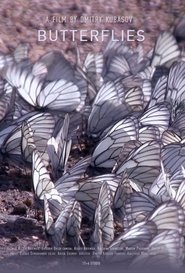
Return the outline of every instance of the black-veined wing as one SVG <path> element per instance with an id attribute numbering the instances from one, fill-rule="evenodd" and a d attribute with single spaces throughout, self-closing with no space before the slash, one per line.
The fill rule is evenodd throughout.
<path id="1" fill-rule="evenodd" d="M 48 72 L 48 70 L 46 66 L 43 62 L 37 61 L 37 62 L 33 64 L 32 68 L 32 72 L 33 76 L 38 77 L 40 79 L 44 79 L 46 76 Z"/>
<path id="2" fill-rule="evenodd" d="M 6 125 L 11 123 L 13 119 L 14 106 L 15 102 L 15 96 L 16 98 L 15 91 L 8 83 L 4 83 L 6 82 L 0 80 L 0 85 L 2 82 L 2 88 L 3 90 L 1 95 L 0 93 L 0 124 L 1 128 L 5 127 Z"/>
<path id="3" fill-rule="evenodd" d="M 74 81 L 80 91 L 80 102 L 78 106 L 76 107 L 76 111 L 79 112 L 83 111 L 83 109 L 85 106 L 87 96 L 87 92 L 89 84 L 93 85 L 89 82 L 89 81 L 86 75 L 81 68 L 82 67 L 76 66 L 75 73 L 75 81 Z"/>
<path id="4" fill-rule="evenodd" d="M 1 131 L 1 138 L 0 136 L 1 144 L 1 148 L 0 146 L 1 153 L 5 161 L 5 159 L 7 159 L 13 163 L 15 162 L 17 164 L 23 164 L 24 162 L 22 157 L 21 144 L 21 126 L 19 125 L 11 125 Z"/>
<path id="5" fill-rule="evenodd" d="M 0 77 L 0 96 L 4 94 L 6 92 L 5 89 L 6 81 L 4 80 Z M 10 85 L 11 89 L 12 91 L 12 88 Z"/>
<path id="6" fill-rule="evenodd" d="M 142 89 L 139 87 L 134 87 L 126 91 L 125 91 L 123 86 L 120 80 L 114 82 L 108 82 L 103 85 L 97 94 L 93 104 L 92 110 L 89 117 L 88 122 L 88 130 L 91 136 L 98 136 L 108 127 L 114 124 L 115 122 L 120 120 L 127 116 L 132 112 L 139 113 L 143 110 L 144 104 Z"/>
<path id="7" fill-rule="evenodd" d="M 18 163 L 22 158 L 21 142 L 22 140 L 22 123 L 26 121 L 29 125 L 33 133 L 33 137 L 35 145 L 38 151 L 43 155 L 45 162 L 48 162 L 48 156 L 46 152 L 47 148 L 47 144 L 48 140 L 51 136 L 56 125 L 56 121 L 55 117 L 48 113 L 31 112 L 16 120 L 12 126 L 7 128 L 1 132 L 1 134 L 0 138 L 2 139 L 1 146 L 1 153 L 6 157 Z"/>
<path id="8" fill-rule="evenodd" d="M 170 116 L 170 112 L 168 108 L 165 104 L 156 104 L 147 110 L 140 118 L 140 124 L 144 126 L 149 125 L 155 126 L 158 127 L 161 133 L 165 130 L 167 130 L 169 125 Z"/>
<path id="9" fill-rule="evenodd" d="M 162 167 L 162 171 L 158 178 L 155 180 L 150 189 L 149 194 L 150 195 L 161 203 L 174 199 L 175 199 L 176 194 L 178 189 L 180 185 L 184 179 L 184 176 L 181 170 L 176 171 L 171 177 L 168 173 L 164 173 L 164 169 Z"/>
<path id="10" fill-rule="evenodd" d="M 167 130 L 163 132 L 161 139 L 164 146 L 165 146 L 172 143 L 177 143 L 182 141 L 181 137 L 172 130 Z"/>
<path id="11" fill-rule="evenodd" d="M 122 263 L 126 262 L 127 267 L 132 260 L 140 254 L 140 249 L 143 248 L 147 247 L 154 237 L 156 236 L 157 232 L 156 226 L 152 221 L 148 222 L 144 221 L 133 226 L 128 230 L 122 234 L 111 243 L 107 252 L 104 253 L 106 261 L 107 262 L 122 262 Z"/>
<path id="12" fill-rule="evenodd" d="M 93 103 L 93 107 L 89 117 L 88 120 L 88 132 L 92 135 L 98 136 L 99 135 L 109 126 L 111 125 L 125 116 L 129 111 L 127 106 L 122 104 L 122 101 L 121 101 L 124 96 L 124 90 L 122 84 L 113 82 L 108 82 L 104 84 L 103 84 L 96 96 L 96 97 Z"/>
<path id="13" fill-rule="evenodd" d="M 158 202 L 148 195 L 142 192 L 134 192 L 130 194 L 128 194 L 123 206 L 125 213 L 123 220 L 123 225 L 125 229 L 127 229 L 137 223 L 144 221 L 152 212 L 158 206 Z"/>
<path id="14" fill-rule="evenodd" d="M 29 44 L 27 43 L 20 43 L 15 49 L 13 53 L 13 57 L 16 63 L 25 62 L 23 61 L 28 61 L 29 48 Z"/>
<path id="15" fill-rule="evenodd" d="M 143 79 L 138 75 L 133 75 L 129 76 L 125 78 L 120 78 L 120 81 L 124 87 L 125 90 L 127 91 L 135 87 L 139 87 L 142 88 L 143 83 Z"/>
<path id="16" fill-rule="evenodd" d="M 13 112 L 13 121 L 15 122 L 19 120 L 19 119 L 25 115 L 26 115 L 31 112 L 34 112 L 34 107 L 29 104 L 16 92 L 16 96 L 15 101 Z"/>
<path id="17" fill-rule="evenodd" d="M 46 163 L 48 164 L 48 162 L 47 145 L 48 140 L 52 135 L 54 130 L 57 126 L 58 119 L 49 113 L 39 113 L 35 115 L 27 120 L 33 132 L 33 138 L 37 149 L 41 154 Z"/>
<path id="18" fill-rule="evenodd" d="M 138 55 L 138 63 L 142 62 L 143 60 L 144 62 L 144 49 L 142 45 L 143 44 L 138 44 L 135 50 L 136 53 L 137 51 Z"/>
<path id="19" fill-rule="evenodd" d="M 104 63 L 103 54 L 100 52 L 97 53 L 89 52 L 86 57 L 86 58 L 84 62 L 83 69 L 85 72 L 87 76 L 94 85 L 95 83 L 96 89 L 99 89 L 103 83 L 102 73 L 103 71 L 103 67 Z M 91 95 L 89 94 L 91 100 L 93 98 L 93 94 Z M 96 93 L 95 94 L 96 96 Z"/>
<path id="20" fill-rule="evenodd" d="M 90 135 L 94 137 L 98 137 L 107 127 L 113 124 L 117 121 L 125 117 L 130 111 L 127 106 L 117 102 L 117 100 L 113 100 L 109 101 L 108 100 L 100 104 L 96 104 L 94 105 L 89 117 L 88 122 L 88 131 Z"/>
<path id="21" fill-rule="evenodd" d="M 179 132 L 181 137 L 184 138 L 185 136 L 185 125 L 184 121 L 185 117 L 185 112 L 183 108 L 175 117 L 174 122 L 172 124 L 172 128 L 174 128 L 177 133 Z"/>
<path id="22" fill-rule="evenodd" d="M 60 195 L 56 189 L 52 189 L 46 193 L 44 193 L 44 200 L 46 197 L 50 211 L 51 214 L 54 220 L 58 217 L 61 212 L 65 207 L 67 203 L 66 200 L 62 199 Z"/>
<path id="23" fill-rule="evenodd" d="M 133 112 L 136 116 L 140 114 L 144 109 L 145 105 L 145 101 L 144 94 L 141 88 L 139 87 L 135 87 L 128 90 L 125 95 L 125 100 L 123 100 L 132 110 L 132 114 Z"/>
<path id="24" fill-rule="evenodd" d="M 117 122 L 114 126 L 113 125 L 101 140 L 93 152 L 91 164 L 93 166 L 107 168 L 112 168 L 115 164 L 119 155 L 121 150 L 124 149 L 124 144 L 131 140 L 136 140 L 138 137 L 138 123 L 136 118 L 130 117 Z"/>
<path id="25" fill-rule="evenodd" d="M 32 173 L 33 185 L 36 196 L 40 199 L 43 199 L 45 194 L 49 192 L 53 189 L 54 189 L 54 184 L 52 181 L 40 154 L 38 151 L 34 150 L 33 152 L 32 159 Z"/>
<path id="26" fill-rule="evenodd" d="M 105 57 L 110 57 L 110 58 L 116 54 L 116 53 L 118 54 L 122 54 L 122 55 L 128 52 L 132 53 L 133 52 L 131 48 L 129 48 L 129 47 L 125 42 L 121 41 L 117 41 L 110 39 L 107 44 L 105 50 L 104 48 L 104 52 L 103 52 Z"/>
<path id="27" fill-rule="evenodd" d="M 169 72 L 167 86 L 166 99 L 172 102 L 173 106 L 176 106 L 181 102 L 185 100 L 185 79 L 184 81 L 185 75 L 185 62 L 183 61 L 179 61 L 181 62 L 177 62 L 172 65 Z"/>
<path id="28" fill-rule="evenodd" d="M 39 94 L 42 88 L 42 82 L 38 79 L 40 78 L 35 77 L 30 73 L 29 69 L 22 69 L 18 66 L 15 64 L 13 64 L 8 66 L 3 69 L 3 75 L 6 80 L 14 87 L 18 90 L 20 96 L 27 102 L 32 106 L 36 106 L 36 101 Z"/>
<path id="29" fill-rule="evenodd" d="M 48 140 L 52 135 L 54 130 L 57 126 L 57 120 L 55 117 L 48 113 L 37 113 L 27 119 L 26 120 L 29 124 L 33 133 L 33 137 L 35 145 L 37 149 L 41 154 L 42 155 L 45 162 L 45 163 L 49 164 L 48 163 L 47 144 Z"/>
<path id="30" fill-rule="evenodd" d="M 80 100 L 79 104 L 76 108 L 77 112 L 81 110 L 85 103 L 86 96 L 87 92 L 87 81 L 86 77 L 83 72 L 78 66 L 74 67 L 71 64 L 63 55 L 61 52 L 57 51 L 53 51 L 45 54 L 39 59 L 39 63 L 43 64 L 46 66 L 47 72 L 45 80 L 50 82 L 63 80 L 67 83 L 71 83 L 70 86 L 63 95 L 63 98 L 64 102 L 69 104 L 69 100 L 67 100 L 67 93 L 71 94 L 71 99 L 75 99 L 77 92 L 72 93 L 69 92 L 76 87 L 76 91 L 79 90 Z M 67 84 L 66 87 L 64 88 L 67 88 Z M 64 92 L 65 90 L 61 91 Z M 66 112 L 68 112 L 67 109 Z M 62 104 L 62 99 L 61 102 Z M 70 107 L 69 110 L 70 112 Z"/>
<path id="31" fill-rule="evenodd" d="M 71 112 L 77 108 L 81 101 L 80 97 L 81 95 L 78 86 L 72 82 L 61 79 L 49 82 L 50 83 L 44 83 L 44 81 L 38 77 L 34 76 L 30 70 L 22 69 L 15 65 L 13 65 L 6 68 L 3 73 L 6 80 L 13 86 L 17 88 L 19 95 L 31 105 L 35 107 L 44 108 L 51 110 L 55 110 L 67 112 Z"/>
<path id="32" fill-rule="evenodd" d="M 146 66 L 148 67 L 145 67 L 142 71 L 138 73 L 138 77 L 139 75 L 143 80 L 146 79 L 151 80 L 155 71 L 155 67 L 150 66 Z"/>
<path id="33" fill-rule="evenodd" d="M 70 202 L 66 204 L 65 208 L 60 212 L 60 214 L 54 224 L 52 228 L 51 232 L 48 232 L 48 236 L 49 234 L 53 245 L 57 247 L 59 247 L 65 243 L 65 239 L 67 224 L 69 217 L 73 207 L 75 201 L 73 200 L 70 201 Z"/>
<path id="34" fill-rule="evenodd" d="M 12 56 L 9 54 L 5 54 L 1 52 L 0 53 L 0 69 L 1 71 L 4 67 L 13 63 L 13 56 Z"/>
<path id="35" fill-rule="evenodd" d="M 170 199 L 170 198 L 167 191 L 165 184 L 165 178 L 163 174 L 163 172 L 162 171 L 159 175 L 154 181 L 151 186 L 149 190 L 149 195 L 155 199 L 157 201 L 161 203 L 166 202 L 164 201 L 169 201 Z"/>
<path id="36" fill-rule="evenodd" d="M 145 79 L 143 80 L 142 89 L 144 100 L 144 105 L 143 109 L 147 106 L 151 98 L 152 94 L 152 90 L 151 81 L 147 79 Z"/>
<path id="37" fill-rule="evenodd" d="M 176 194 L 176 193 L 173 187 L 175 183 L 176 186 L 176 178 L 174 182 L 173 179 L 171 182 L 170 175 L 165 171 L 163 163 L 161 161 L 161 169 L 164 179 L 164 184 L 166 188 L 166 191 L 168 195 L 171 198 L 169 199 L 174 199 L 174 198 Z"/>
<path id="38" fill-rule="evenodd" d="M 145 191 L 145 189 L 148 193 L 148 189 L 154 181 L 159 174 L 161 166 L 160 163 L 161 152 L 160 143 L 155 141 L 151 141 L 153 142 L 147 142 L 143 144 L 129 155 L 127 159 L 120 165 L 116 172 L 118 174 L 122 174 L 125 172 L 127 173 L 129 178 L 136 186 L 140 188 L 141 191 Z"/>
<path id="39" fill-rule="evenodd" d="M 157 208 L 156 209 L 148 219 L 149 221 L 153 221 L 156 224 L 158 232 L 159 233 L 165 230 L 175 230 L 179 232 L 179 234 L 182 234 L 183 233 L 183 229 L 185 217 L 184 212 L 181 206 L 175 201 L 168 201 L 161 205 Z"/>
<path id="40" fill-rule="evenodd" d="M 104 52 L 105 63 L 104 67 L 103 76 L 105 80 L 109 80 L 111 78 L 115 78 L 121 75 L 126 76 L 129 74 L 135 74 L 139 71 L 140 71 L 144 64 L 141 62 L 142 56 L 141 57 L 142 54 L 140 49 L 136 49 L 135 51 L 131 48 L 125 43 L 120 41 L 121 42 L 116 41 L 118 42 L 112 41 L 110 40 Z M 122 69 L 119 68 L 122 67 Z"/>
<path id="41" fill-rule="evenodd" d="M 32 153 L 35 148 L 36 150 L 36 147 L 34 141 L 34 135 L 32 130 L 28 122 L 24 121 L 21 127 L 21 144 L 21 148 L 23 157 L 26 162 L 32 162 Z"/>
<path id="42" fill-rule="evenodd" d="M 113 197 L 114 195 L 120 180 L 121 180 L 121 177 L 114 174 L 104 174 L 106 175 L 102 175 L 85 179 L 80 182 L 79 183 L 79 188 L 77 192 L 76 191 L 75 199 L 79 201 L 81 204 L 83 216 L 85 216 L 90 220 L 92 220 L 94 215 L 98 200 L 99 193 L 100 191 L 101 186 L 106 181 L 110 188 L 111 198 L 111 202 L 113 201 Z"/>
<path id="43" fill-rule="evenodd" d="M 91 238 L 100 255 L 101 255 L 103 251 L 103 247 L 107 246 L 111 243 L 114 238 L 114 224 L 113 213 L 111 207 L 111 196 L 110 189 L 107 183 L 105 182 L 104 182 L 101 187 L 99 193 L 96 210 L 95 209 L 94 224 L 95 224 L 93 233 Z"/>
<path id="44" fill-rule="evenodd" d="M 58 179 L 55 183 L 55 188 L 57 189 L 61 196 L 62 196 L 66 199 L 70 198 L 68 199 L 74 198 L 74 196 L 79 186 L 77 182 L 78 182 L 78 180 L 84 176 L 86 170 L 90 163 L 91 159 L 91 157 L 89 156 L 85 158 L 84 158 L 81 160 L 80 160 L 73 166 L 69 169 L 67 169 L 66 173 Z"/>
<path id="45" fill-rule="evenodd" d="M 92 182 L 93 181 L 89 182 L 80 183 L 79 188 L 75 195 L 75 199 L 80 202 L 82 209 L 82 213 L 83 217 L 87 217 L 90 221 L 91 219 L 92 221 L 97 204 L 99 192 L 100 192 L 101 184 L 97 182 Z"/>
<path id="46" fill-rule="evenodd" d="M 123 223 L 123 219 L 125 215 L 125 211 L 124 204 L 127 198 L 133 191 L 132 187 L 131 186 L 130 182 L 127 176 L 125 175 L 119 183 L 116 190 L 113 201 L 113 209 L 114 215 L 119 221 Z"/>
<path id="47" fill-rule="evenodd" d="M 161 103 L 165 101 L 166 90 L 167 84 L 167 76 L 161 76 L 158 80 L 156 84 L 152 93 L 152 95 L 151 100 L 149 104 L 149 108 L 155 105 L 156 104 Z"/>
<path id="48" fill-rule="evenodd" d="M 166 31 L 162 33 L 161 33 L 158 38 L 155 45 L 151 62 L 151 66 L 153 66 L 154 67 L 163 65 L 169 62 L 170 61 L 177 59 L 180 55 L 180 51 L 176 40 L 172 33 Z"/>
<path id="49" fill-rule="evenodd" d="M 128 141 L 124 146 L 124 149 L 121 150 L 118 159 L 117 157 L 117 161 L 112 170 L 112 173 L 114 173 L 119 169 L 123 162 L 127 159 L 131 152 L 132 152 L 141 146 L 143 144 L 140 141 L 136 140 L 132 141 Z"/>
<path id="50" fill-rule="evenodd" d="M 184 172 L 184 167 L 183 169 L 183 180 L 181 180 L 181 184 L 180 182 L 178 189 L 177 187 L 175 198 L 173 198 L 177 201 L 184 211 L 185 214 L 185 187 Z M 185 221 L 184 223 L 184 231 L 183 231 L 185 235 Z"/>
<path id="51" fill-rule="evenodd" d="M 71 82 L 67 82 L 66 80 L 60 79 L 62 80 L 58 80 L 51 82 L 49 82 L 39 93 L 37 97 L 37 101 L 36 103 L 39 107 L 46 108 L 50 110 L 55 110 L 67 112 L 71 112 L 77 108 L 81 101 L 80 96 L 80 92 L 78 86 Z M 30 93 L 30 88 L 29 91 Z"/>
<path id="52" fill-rule="evenodd" d="M 43 200 L 45 194 L 50 193 L 52 192 L 53 194 L 55 193 L 59 195 L 56 189 L 55 188 L 54 184 L 51 179 L 46 167 L 40 154 L 37 150 L 34 150 L 32 154 L 32 175 L 34 191 L 38 199 Z"/>
<path id="53" fill-rule="evenodd" d="M 54 175 L 55 175 L 58 173 L 56 172 L 61 170 L 65 172 L 66 166 L 68 159 L 71 147 L 71 140 L 68 135 L 69 126 L 69 122 L 70 122 L 68 114 L 66 114 L 64 119 L 63 124 L 56 137 L 52 136 L 48 141 L 48 152 L 49 158 L 51 162 L 51 167 L 52 165 Z"/>
<path id="54" fill-rule="evenodd" d="M 47 198 L 47 205 L 49 209 L 49 213 L 50 213 L 53 219 L 56 219 L 59 215 L 62 210 L 65 206 L 65 203 L 56 189 L 45 166 L 41 156 L 37 150 L 35 150 L 31 153 L 33 154 L 32 158 L 33 158 L 32 168 L 32 172 L 33 186 L 36 197 L 40 200 L 44 200 L 44 204 L 45 203 Z M 45 212 L 48 214 L 48 211 Z"/>
<path id="55" fill-rule="evenodd" d="M 139 139 L 138 139 L 143 145 L 145 142 L 152 141 L 159 141 L 160 139 L 160 132 L 158 128 L 158 127 L 150 125 L 146 126 L 144 126 L 139 129 Z"/>
<path id="56" fill-rule="evenodd" d="M 108 65 L 106 71 L 106 76 L 105 74 L 104 79 L 105 81 L 110 80 L 115 80 L 119 77 L 126 77 L 130 75 L 131 73 L 129 64 L 126 59 L 123 55 L 117 55 L 113 57 L 112 57 L 110 62 L 107 64 L 105 65 Z"/>
<path id="57" fill-rule="evenodd" d="M 44 194 L 44 219 L 46 232 L 50 233 L 48 234 L 53 234 L 54 230 L 53 228 L 54 226 L 54 219 L 51 213 L 49 206 L 48 200 L 46 196 Z"/>
<path id="58" fill-rule="evenodd" d="M 185 181 L 183 180 L 180 184 L 176 193 L 175 200 L 180 203 L 184 210 L 185 210 Z"/>
<path id="59" fill-rule="evenodd" d="M 75 201 L 71 210 L 71 214 L 70 212 L 69 218 L 67 222 L 66 229 L 67 234 L 67 238 L 72 245 L 73 246 L 79 246 L 79 243 L 81 239 L 82 241 L 81 237 L 80 232 L 81 234 L 81 230 L 82 212 L 80 204 L 78 201 Z"/>
<path id="60" fill-rule="evenodd" d="M 173 174 L 179 170 L 181 170 L 181 166 L 185 167 L 185 144 L 177 143 L 173 143 L 165 146 L 162 150 L 162 159 L 164 166 L 165 170 L 166 170 L 171 174 Z"/>
<path id="61" fill-rule="evenodd" d="M 166 230 L 155 236 L 147 248 L 141 249 L 142 254 L 135 258 L 131 265 L 130 264 L 130 269 L 143 268 L 144 270 L 149 269 L 147 270 L 156 269 L 161 269 L 165 270 L 167 269 L 171 270 L 173 268 L 174 270 L 179 268 L 183 265 L 184 253 L 184 238 L 177 231 L 173 230 Z"/>

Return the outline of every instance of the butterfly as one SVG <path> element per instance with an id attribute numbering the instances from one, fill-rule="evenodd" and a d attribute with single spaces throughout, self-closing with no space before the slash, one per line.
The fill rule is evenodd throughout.
<path id="1" fill-rule="evenodd" d="M 55 183 L 55 187 L 62 197 L 63 199 L 68 200 L 75 197 L 76 192 L 78 191 L 79 185 L 78 181 L 83 177 L 85 173 L 87 168 L 90 164 L 91 159 L 91 155 L 80 160 L 74 165 L 70 168 L 66 170 L 66 173 L 61 176 Z"/>
<path id="2" fill-rule="evenodd" d="M 156 141 L 151 141 L 153 142 L 147 142 L 143 144 L 138 148 L 131 152 L 127 158 L 119 165 L 115 171 L 119 175 L 124 173 L 125 171 L 132 182 L 132 186 L 134 187 L 134 185 L 141 191 L 148 192 L 148 190 L 151 184 L 156 179 L 159 174 L 161 166 L 160 165 L 160 157 L 161 152 L 160 143 Z"/>
<path id="3" fill-rule="evenodd" d="M 113 201 L 113 197 L 117 188 L 118 184 L 121 179 L 121 177 L 116 175 L 117 174 L 106 174 L 104 175 L 103 175 L 92 177 L 85 179 L 83 179 L 80 183 L 79 181 L 79 186 L 78 190 L 75 195 L 75 199 L 80 202 L 82 208 L 82 212 L 83 216 L 88 218 L 91 222 L 93 220 L 94 214 L 97 206 L 98 198 L 101 186 L 105 182 L 109 185 L 110 189 L 111 200 L 111 204 Z"/>
<path id="4" fill-rule="evenodd" d="M 13 51 L 11 54 L 6 54 L 0 53 L 0 69 L 2 69 L 6 66 L 11 64 L 15 62 L 16 63 L 22 66 L 24 66 L 28 64 L 29 62 L 28 56 L 29 52 L 29 47 L 30 47 L 28 43 L 20 43 Z"/>
<path id="5" fill-rule="evenodd" d="M 59 215 L 56 220 L 56 221 L 53 220 L 47 206 L 47 202 L 44 203 L 46 204 L 45 211 L 45 219 L 46 231 L 50 241 L 51 241 L 51 244 L 56 247 L 60 247 L 65 244 L 66 236 L 66 230 L 69 217 L 74 205 L 74 200 L 72 200 L 68 203 L 67 203 L 65 207 L 61 211 Z"/>
<path id="6" fill-rule="evenodd" d="M 101 255 L 103 251 L 103 247 L 107 246 L 111 243 L 114 238 L 114 224 L 113 213 L 111 207 L 111 197 L 110 190 L 108 184 L 104 182 L 101 187 L 99 193 L 96 210 L 95 209 L 94 222 L 94 230 L 92 235 L 91 238 L 99 254 L 100 255 Z"/>
<path id="7" fill-rule="evenodd" d="M 163 231 L 166 230 L 174 230 L 178 232 L 181 234 L 183 233 L 183 229 L 185 216 L 183 210 L 179 204 L 175 201 L 169 201 L 162 204 L 158 207 L 155 210 L 152 214 L 148 219 L 149 221 L 153 221 L 156 225 L 157 227 L 158 233 Z"/>
<path id="8" fill-rule="evenodd" d="M 113 202 L 113 206 L 112 204 L 115 219 L 116 219 L 123 224 L 123 219 L 125 216 L 125 209 L 124 204 L 127 198 L 133 191 L 130 181 L 127 176 L 128 175 L 124 175 L 118 185 L 114 195 Z"/>
<path id="9" fill-rule="evenodd" d="M 151 61 L 151 66 L 153 67 L 160 66 L 165 64 L 165 66 L 168 62 L 176 60 L 180 55 L 180 50 L 179 48 L 176 40 L 172 33 L 171 33 L 167 31 L 163 31 L 159 36 L 155 44 Z"/>
<path id="10" fill-rule="evenodd" d="M 73 206 L 69 215 L 69 216 L 66 227 L 66 232 L 67 238 L 69 242 L 72 246 L 79 246 L 80 242 L 84 245 L 83 241 L 80 234 L 81 234 L 81 228 L 82 216 L 82 212 L 80 204 L 78 201 L 75 201 L 73 204 Z"/>
<path id="11" fill-rule="evenodd" d="M 181 166 L 185 166 L 185 146 L 183 143 L 179 143 L 177 142 L 175 143 L 169 144 L 165 146 L 164 147 L 162 150 L 162 159 L 164 166 L 164 167 L 170 174 L 174 174 L 176 172 L 181 169 Z"/>
<path id="12" fill-rule="evenodd" d="M 184 69 L 185 71 L 185 63 L 184 61 L 180 61 L 180 62 L 173 63 L 173 64 L 171 67 L 169 72 L 167 84 L 166 99 L 167 100 L 171 101 L 172 105 L 175 107 L 180 103 L 182 103 L 185 99 L 185 85 L 184 80 L 185 74 Z"/>
<path id="13" fill-rule="evenodd" d="M 143 114 L 140 118 L 139 121 L 142 126 L 145 126 L 150 125 L 158 127 L 161 134 L 164 130 L 167 130 L 169 125 L 170 116 L 170 112 L 166 104 L 156 104 L 150 108 L 145 112 Z"/>
<path id="14" fill-rule="evenodd" d="M 114 82 L 111 81 L 104 83 L 98 92 L 93 103 L 91 112 L 88 119 L 88 126 L 87 130 L 92 137 L 98 138 L 105 129 L 110 126 L 119 121 L 128 115 L 132 112 L 140 112 L 144 107 L 143 94 L 141 88 L 137 87 L 134 87 L 125 92 L 124 88 L 120 80 Z"/>
<path id="15" fill-rule="evenodd" d="M 31 71 L 19 67 L 15 64 L 13 64 L 4 68 L 4 77 L 12 86 L 16 88 L 19 94 L 27 103 L 36 108 L 45 108 L 49 110 L 56 110 L 66 112 L 70 112 L 76 109 L 79 105 L 81 101 L 81 94 L 78 86 L 73 82 L 62 79 L 55 80 L 48 82 L 46 82 L 38 77 L 33 75 Z"/>
<path id="16" fill-rule="evenodd" d="M 133 117 L 128 117 L 118 122 L 113 126 L 112 126 L 98 144 L 93 153 L 92 158 L 91 165 L 94 166 L 98 167 L 111 168 L 114 166 L 119 155 L 121 150 L 124 149 L 124 144 L 131 140 L 137 140 L 138 136 L 138 124 L 137 120 Z"/>
<path id="17" fill-rule="evenodd" d="M 96 95 L 97 90 L 100 88 L 103 83 L 103 79 L 102 75 L 103 71 L 104 61 L 103 54 L 100 52 L 97 53 L 89 52 L 86 57 L 82 68 L 91 82 L 91 87 L 94 83 L 95 87 L 93 89 L 89 87 L 88 89 L 88 93 L 91 101 L 93 99 Z"/>
<path id="18" fill-rule="evenodd" d="M 29 131 L 32 131 L 32 133 L 30 132 L 32 140 L 38 151 L 42 154 L 44 154 L 45 163 L 48 162 L 48 156 L 46 152 L 47 148 L 47 144 L 48 140 L 52 133 L 55 127 L 57 127 L 57 121 L 54 116 L 48 113 L 31 112 L 26 115 L 15 121 L 15 123 L 1 131 L 0 136 L 2 142 L 0 148 L 0 150 L 3 156 L 16 164 L 24 164 L 25 161 L 22 156 L 26 147 L 22 141 L 26 140 L 24 135 L 28 135 Z M 26 134 L 25 129 L 23 123 L 24 122 L 28 123 L 30 128 Z M 31 164 L 31 155 L 27 154 L 26 157 Z"/>
<path id="19" fill-rule="evenodd" d="M 70 120 L 68 115 L 65 115 L 65 116 L 62 127 L 56 136 L 57 137 L 52 136 L 48 141 L 47 144 L 48 145 L 47 149 L 49 157 L 53 171 L 53 173 L 56 177 L 58 171 L 62 170 L 64 173 L 66 169 L 66 165 L 69 157 L 72 142 L 68 135 L 69 125 Z"/>
<path id="20" fill-rule="evenodd" d="M 140 254 L 140 249 L 143 248 L 147 247 L 152 240 L 157 234 L 157 230 L 156 226 L 152 221 L 148 222 L 147 221 L 143 221 L 134 225 L 115 239 L 109 246 L 107 250 L 104 253 L 104 258 L 107 264 L 108 263 L 119 263 L 124 263 L 122 264 L 128 267 L 128 266 L 133 260 L 136 257 Z"/>
<path id="21" fill-rule="evenodd" d="M 143 221 L 147 219 L 159 204 L 156 200 L 149 196 L 149 195 L 142 192 L 135 192 L 128 194 L 125 201 L 123 204 L 123 212 L 124 210 L 123 225 L 125 229 L 127 229 L 137 223 Z"/>
<path id="22" fill-rule="evenodd" d="M 147 267 L 149 271 L 151 268 L 158 269 L 168 270 L 181 268 L 183 264 L 184 254 L 184 238 L 177 231 L 173 230 L 165 230 L 159 234 L 154 237 L 148 247 L 143 250 L 140 251 L 143 253 L 134 259 L 130 266 L 130 269 L 139 268 L 147 269 Z"/>

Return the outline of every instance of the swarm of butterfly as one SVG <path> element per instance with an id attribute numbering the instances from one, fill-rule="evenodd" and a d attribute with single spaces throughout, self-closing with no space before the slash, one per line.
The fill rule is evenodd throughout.
<path id="1" fill-rule="evenodd" d="M 185 232 L 185 66 L 185 59 L 174 35 L 167 31 L 160 34 L 153 49 L 145 56 L 141 44 L 134 49 L 124 42 L 116 42 L 110 41 L 104 51 L 96 53 L 90 52 L 82 63 L 78 57 L 75 65 L 69 62 L 60 51 L 55 51 L 44 54 L 33 64 L 28 57 L 29 48 L 27 44 L 20 44 L 11 55 L 0 54 L 0 160 L 19 166 L 29 166 L 32 170 L 33 187 L 36 201 L 40 204 L 44 215 L 47 238 L 52 246 L 65 246 L 80 247 L 93 246 L 96 250 L 96 258 L 106 263 L 121 262 L 126 267 L 132 268 L 161 265 L 181 268 L 184 262 L 185 246 L 184 240 Z M 68 163 L 73 146 L 79 145 L 83 134 L 90 144 L 89 154 L 69 167 Z M 84 233 L 84 225 L 90 229 Z"/>

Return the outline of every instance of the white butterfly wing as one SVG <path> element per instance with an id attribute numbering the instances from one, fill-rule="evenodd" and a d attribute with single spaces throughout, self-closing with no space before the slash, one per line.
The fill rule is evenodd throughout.
<path id="1" fill-rule="evenodd" d="M 103 251 L 103 247 L 105 247 L 109 245 L 114 238 L 114 228 L 113 213 L 111 207 L 111 199 L 110 190 L 108 185 L 105 181 L 101 186 L 100 190 L 97 205 L 95 212 L 94 221 L 95 225 L 93 234 L 92 235 L 92 239 L 95 245 L 99 252 L 101 255 Z"/>
<path id="2" fill-rule="evenodd" d="M 163 270 L 167 269 L 171 271 L 171 269 L 176 270 L 182 266 L 183 265 L 184 253 L 184 238 L 176 231 L 172 230 L 168 230 L 160 233 L 159 235 L 155 236 L 151 243 L 149 244 L 148 248 L 143 251 L 144 252 L 133 261 L 130 267 L 130 269 L 142 268 L 146 270 L 150 270 L 151 268 L 157 270 Z"/>
<path id="3" fill-rule="evenodd" d="M 62 80 L 53 81 L 48 83 L 42 90 L 39 94 L 37 98 L 37 105 L 40 107 L 45 107 L 51 110 L 57 110 L 66 112 L 70 112 L 76 109 L 76 108 L 80 103 L 80 92 L 78 88 L 74 83 L 65 81 L 66 80 L 60 79 Z"/>
<path id="4" fill-rule="evenodd" d="M 79 244 L 81 237 L 80 232 L 81 234 L 81 228 L 82 216 L 82 212 L 80 204 L 78 201 L 75 201 L 72 209 L 68 219 L 66 229 L 67 235 L 73 247 L 74 246 L 79 246 Z"/>
<path id="5" fill-rule="evenodd" d="M 127 118 L 125 119 L 120 121 L 115 124 L 107 133 L 101 140 L 93 152 L 91 165 L 94 166 L 98 167 L 111 168 L 114 166 L 119 155 L 121 150 L 124 149 L 124 144 L 129 141 L 132 140 L 136 140 L 138 136 L 138 127 L 137 120 L 133 118 Z"/>
<path id="6" fill-rule="evenodd" d="M 37 97 L 39 94 L 42 88 L 42 83 L 39 79 L 39 78 L 33 76 L 29 71 L 23 70 L 17 66 L 15 65 L 11 65 L 6 68 L 3 73 L 5 78 L 9 83 L 10 84 L 17 89 L 20 96 L 27 102 L 31 105 L 36 107 L 36 103 Z"/>
<path id="7" fill-rule="evenodd" d="M 46 193 L 50 193 L 51 190 L 55 188 L 54 185 L 54 184 L 51 180 L 50 176 L 44 164 L 41 156 L 39 152 L 35 150 L 33 151 L 32 162 L 32 171 L 33 185 L 36 196 L 41 200 L 43 200 Z"/>
<path id="8" fill-rule="evenodd" d="M 177 58 L 180 56 L 180 51 L 176 40 L 174 36 L 170 32 L 164 31 L 166 32 L 161 33 L 158 38 L 156 42 L 152 58 L 151 62 L 151 66 L 160 66 L 167 63 L 168 62 Z"/>
<path id="9" fill-rule="evenodd" d="M 153 182 L 159 174 L 161 166 L 160 165 L 160 157 L 161 151 L 159 142 L 154 141 L 152 142 L 147 142 L 131 153 L 129 157 L 123 162 L 117 170 L 116 173 L 118 174 L 122 174 L 125 172 L 127 173 L 129 178 L 131 179 L 133 183 L 140 187 L 144 190 L 145 187 L 149 187 L 152 182 L 153 184 Z"/>

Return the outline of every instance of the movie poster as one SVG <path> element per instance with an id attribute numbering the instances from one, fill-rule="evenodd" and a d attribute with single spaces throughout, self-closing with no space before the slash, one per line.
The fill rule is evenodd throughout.
<path id="1" fill-rule="evenodd" d="M 155 0 L 151 1 L 137 0 L 126 1 L 44 0 L 0 0 L 0 182 L 0 272 L 161 272 L 184 272 L 185 236 L 185 86 L 185 4 L 183 0 L 173 1 Z"/>

